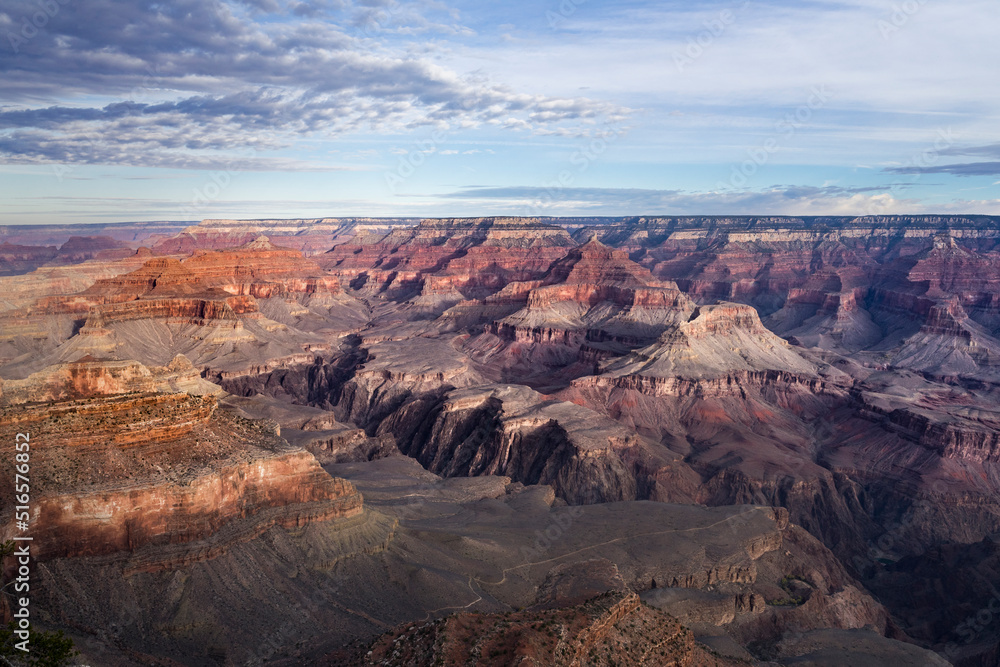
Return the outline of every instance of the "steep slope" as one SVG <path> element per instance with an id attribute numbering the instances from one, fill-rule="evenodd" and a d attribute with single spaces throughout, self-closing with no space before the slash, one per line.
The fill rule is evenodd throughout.
<path id="1" fill-rule="evenodd" d="M 520 309 L 487 325 L 483 334 L 470 339 L 465 348 L 474 359 L 485 366 L 498 369 L 504 378 L 520 377 L 528 379 L 534 375 L 576 362 L 592 367 L 594 361 L 649 343 L 671 325 L 687 318 L 695 305 L 671 284 L 661 283 L 619 251 L 612 250 L 594 240 L 570 251 L 564 258 L 553 264 L 540 280 L 511 284 L 485 300 L 484 307 L 494 304 L 523 305 Z"/>
<path id="2" fill-rule="evenodd" d="M 307 452 L 290 446 L 278 437 L 273 426 L 232 417 L 216 409 L 217 386 L 205 382 L 182 356 L 166 368 L 148 368 L 136 362 L 104 362 L 87 358 L 38 373 L 23 380 L 2 382 L 0 425 L 4 437 L 13 442 L 15 431 L 30 434 L 32 551 L 35 558 L 78 557 L 127 552 L 136 554 L 126 568 L 156 568 L 210 557 L 225 550 L 227 542 L 250 539 L 271 525 L 303 525 L 309 522 L 356 515 L 361 511 L 361 498 L 348 483 L 330 478 Z M 3 497 L 12 498 L 13 460 L 4 463 Z M 1 530 L 6 537 L 16 534 L 12 514 Z M 172 548 L 187 543 L 190 548 Z"/>
<path id="3" fill-rule="evenodd" d="M 640 592 L 672 616 L 683 613 L 683 604 L 663 602 L 666 597 L 699 596 L 728 602 L 732 612 L 695 630 L 710 643 L 718 660 L 753 660 L 743 646 L 821 627 L 886 629 L 887 616 L 880 606 L 864 594 L 823 546 L 787 521 L 787 517 L 766 507 L 714 508 L 639 502 L 567 507 L 554 503 L 544 487 L 509 487 L 506 495 L 459 505 L 455 498 L 485 484 L 490 478 L 437 482 L 417 468 L 408 481 L 399 472 L 414 470 L 395 458 L 372 463 L 337 466 L 336 472 L 350 477 L 373 506 L 391 511 L 402 519 L 398 540 L 412 534 L 461 555 L 464 593 L 440 604 L 448 606 L 426 616 L 420 616 L 360 652 L 362 661 L 370 648 L 392 664 L 425 664 L 404 662 L 405 655 L 419 661 L 442 646 L 423 641 L 430 635 L 447 643 L 459 656 L 477 655 L 489 665 L 490 651 L 477 651 L 477 639 L 490 644 L 498 636 L 505 640 L 491 645 L 491 651 L 529 650 L 552 651 L 574 645 L 578 635 L 570 630 L 575 621 L 584 621 L 577 606 L 610 591 L 609 600 L 629 599 L 628 606 L 639 617 L 666 619 L 651 609 L 638 606 L 629 591 Z M 640 629 L 625 622 L 618 637 L 623 645 L 600 658 L 630 665 L 666 627 L 655 624 Z M 792 572 L 810 580 L 806 604 L 785 606 L 765 602 L 785 594 L 778 580 Z M 428 573 L 440 585 L 450 585 L 455 579 Z M 430 583 L 410 580 L 409 587 L 420 592 Z M 459 614 L 434 623 L 433 618 L 449 612 Z M 512 607 L 526 610 L 491 616 L 490 612 L 511 611 Z"/>
<path id="4" fill-rule="evenodd" d="M 777 337 L 763 326 L 756 311 L 745 305 L 723 303 L 695 308 L 689 319 L 665 331 L 655 343 L 606 365 L 602 370 L 602 375 L 614 378 L 630 375 L 642 375 L 647 377 L 716 378 L 732 373 L 773 370 L 809 377 L 817 376 L 815 366 L 801 357 L 783 340 Z"/>
<path id="5" fill-rule="evenodd" d="M 460 296 L 446 305 L 450 305 L 462 298 L 480 298 L 498 290 L 511 281 L 532 279 L 543 274 L 552 262 L 562 257 L 566 249 L 575 245 L 567 232 L 559 227 L 530 220 L 495 218 L 462 220 L 424 220 L 414 227 L 396 228 L 386 234 L 360 235 L 350 241 L 335 246 L 316 261 L 340 278 L 342 282 L 371 295 L 381 295 L 393 298 L 410 298 L 418 295 L 434 309 L 435 302 L 443 302 L 452 294 Z"/>

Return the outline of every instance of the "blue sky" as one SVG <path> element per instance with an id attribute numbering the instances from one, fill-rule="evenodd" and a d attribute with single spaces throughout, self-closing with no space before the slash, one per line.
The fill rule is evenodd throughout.
<path id="1" fill-rule="evenodd" d="M 234 217 L 563 215 L 1000 213 L 1000 89 L 995 83 L 1000 47 L 995 32 L 999 10 L 992 0 L 846 0 L 842 2 L 604 2 L 593 0 L 489 3 L 439 0 L 247 0 L 241 1 L 0 0 L 0 223 L 58 223 Z"/>

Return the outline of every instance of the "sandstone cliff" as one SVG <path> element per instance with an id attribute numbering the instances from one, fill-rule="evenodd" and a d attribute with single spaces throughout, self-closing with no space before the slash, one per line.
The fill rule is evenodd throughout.
<path id="1" fill-rule="evenodd" d="M 230 525 L 248 539 L 271 525 L 297 526 L 313 521 L 352 516 L 361 511 L 361 498 L 349 483 L 330 478 L 307 452 L 289 445 L 277 436 L 275 426 L 232 417 L 216 408 L 217 387 L 200 379 L 187 361 L 179 357 L 169 368 L 149 368 L 135 362 L 103 362 L 86 359 L 3 384 L 0 430 L 11 442 L 16 432 L 31 434 L 31 518 L 35 558 L 76 557 L 136 551 L 146 547 L 204 541 Z M 6 463 L 5 497 L 13 498 L 11 463 Z M 212 556 L 195 550 L 182 559 Z M 2 530 L 9 537 L 15 530 L 9 521 Z"/>

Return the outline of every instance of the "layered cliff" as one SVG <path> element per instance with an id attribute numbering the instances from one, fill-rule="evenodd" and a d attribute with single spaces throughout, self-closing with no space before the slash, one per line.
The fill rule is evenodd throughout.
<path id="1" fill-rule="evenodd" d="M 10 242 L 9 238 L 30 239 L 32 234 L 14 234 L 5 236 L 0 229 L 0 272 L 0 276 L 9 276 L 25 274 L 45 265 L 71 265 L 90 260 L 100 260 L 107 261 L 126 257 L 132 254 L 134 247 L 110 236 L 71 236 L 59 246 L 49 245 L 32 245 Z"/>
<path id="2" fill-rule="evenodd" d="M 98 279 L 78 293 L 44 296 L 23 307 L 5 311 L 13 351 L 6 374 L 20 377 L 52 364 L 69 361 L 88 353 L 105 358 L 140 359 L 156 364 L 166 364 L 176 354 L 184 354 L 201 367 L 208 366 L 221 373 L 235 373 L 266 365 L 275 359 L 309 359 L 311 351 L 331 348 L 330 337 L 359 327 L 367 315 L 367 306 L 342 292 L 337 280 L 293 250 L 276 246 L 262 236 L 242 246 L 224 251 L 200 252 L 190 258 L 152 257 L 146 250 L 142 266 L 134 270 Z M 53 323 L 60 328 L 53 336 Z"/>
<path id="3" fill-rule="evenodd" d="M 661 279 L 674 280 L 682 290 L 701 303 L 721 299 L 753 304 L 773 331 L 809 346 L 855 354 L 874 363 L 865 350 L 892 351 L 909 340 L 913 343 L 899 355 L 890 353 L 893 365 L 947 376 L 995 374 L 996 336 L 1000 320 L 995 297 L 998 233 L 992 217 L 888 216 L 859 218 L 645 218 L 611 222 L 579 230 L 576 238 L 599 238 L 619 247 Z M 960 309 L 955 325 L 940 327 L 941 314 Z"/>
<path id="4" fill-rule="evenodd" d="M 503 475 L 523 484 L 548 484 L 562 498 L 575 504 L 635 499 L 641 495 L 632 463 L 641 457 L 649 445 L 614 422 L 573 404 L 548 400 L 525 387 L 501 386 L 453 391 L 443 397 L 443 401 L 419 400 L 408 403 L 382 421 L 376 433 L 392 435 L 401 452 L 414 458 L 430 471 L 447 476 Z"/>
<path id="5" fill-rule="evenodd" d="M 746 305 L 724 303 L 710 306 L 699 306 L 691 313 L 690 318 L 666 330 L 655 343 L 605 365 L 599 377 L 613 381 L 618 378 L 637 375 L 650 378 L 719 378 L 735 373 L 751 373 L 759 371 L 777 371 L 806 378 L 817 377 L 815 365 L 805 360 L 786 342 L 763 327 L 756 311 Z"/>
<path id="6" fill-rule="evenodd" d="M 296 526 L 360 513 L 361 496 L 346 482 L 328 477 L 310 454 L 281 440 L 273 425 L 232 417 L 216 407 L 217 387 L 200 379 L 191 365 L 181 358 L 167 368 L 148 368 L 136 362 L 103 362 L 87 359 L 57 367 L 22 380 L 3 382 L 0 430 L 12 443 L 15 433 L 29 433 L 31 448 L 31 527 L 34 557 L 41 559 L 145 551 L 145 567 L 165 567 L 180 561 L 216 556 L 224 544 L 211 551 L 196 545 L 188 554 L 172 552 L 159 564 L 149 550 L 159 546 L 208 542 L 222 530 L 234 533 L 229 539 L 248 540 L 271 525 Z M 12 498 L 13 471 L 9 462 L 6 467 L 5 497 Z M 3 527 L 5 536 L 15 533 L 12 522 Z"/>
<path id="7" fill-rule="evenodd" d="M 467 298 L 480 298 L 515 280 L 530 279 L 541 275 L 574 244 L 568 233 L 560 227 L 531 220 L 495 218 L 456 220 L 425 220 L 413 227 L 397 228 L 381 236 L 362 236 L 334 247 L 317 261 L 353 287 L 369 293 L 386 293 L 408 296 L 424 287 L 427 276 L 436 275 L 431 290 L 454 289 Z"/>
<path id="8" fill-rule="evenodd" d="M 672 284 L 662 283 L 623 254 L 595 241 L 591 241 L 570 251 L 537 281 L 511 284 L 484 301 L 480 312 L 502 316 L 486 324 L 483 334 L 470 339 L 465 348 L 477 362 L 500 370 L 504 377 L 528 377 L 542 369 L 549 370 L 575 362 L 581 362 L 581 371 L 597 361 L 648 343 L 670 326 L 687 318 L 695 305 Z M 509 314 L 493 312 L 499 305 L 518 310 Z"/>
<path id="9" fill-rule="evenodd" d="M 260 219 L 256 220 L 206 219 L 195 225 L 186 226 L 177 233 L 156 243 L 152 248 L 159 254 L 188 254 L 203 250 L 215 250 L 229 248 L 246 244 L 264 234 L 277 241 L 279 245 L 300 251 L 307 256 L 325 252 L 332 246 L 359 235 L 386 233 L 395 226 L 415 224 L 418 220 L 405 218 L 389 219 L 361 218 L 321 218 L 317 219 Z"/>

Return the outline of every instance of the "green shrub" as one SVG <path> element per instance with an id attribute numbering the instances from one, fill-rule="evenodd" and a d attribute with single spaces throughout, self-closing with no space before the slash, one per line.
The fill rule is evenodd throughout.
<path id="1" fill-rule="evenodd" d="M 13 633 L 17 628 L 13 620 L 8 625 L 0 628 L 0 656 L 5 657 L 9 664 L 19 667 L 63 667 L 69 664 L 69 660 L 80 653 L 74 649 L 73 641 L 64 635 L 63 631 L 49 632 L 37 631 L 29 626 L 30 637 L 29 644 L 29 652 L 22 651 L 14 646 L 21 640 Z"/>

